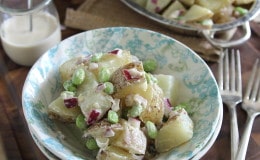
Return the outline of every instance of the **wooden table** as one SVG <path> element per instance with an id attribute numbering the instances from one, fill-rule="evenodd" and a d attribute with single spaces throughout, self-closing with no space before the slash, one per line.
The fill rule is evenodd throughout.
<path id="1" fill-rule="evenodd" d="M 0 46 L 0 63 L 1 67 L 0 90 L 0 135 L 2 138 L 4 148 L 6 152 L 6 157 L 11 160 L 15 159 L 35 159 L 42 160 L 47 159 L 38 148 L 34 142 L 29 132 L 23 113 L 21 102 L 21 95 L 24 82 L 30 67 L 26 67 L 15 64 L 8 58 L 3 50 L 2 46 Z M 230 131 L 229 116 L 227 108 L 224 105 L 224 115 L 221 130 L 216 141 L 212 147 L 202 159 L 205 160 L 211 159 L 212 160 L 230 160 Z M 253 31 L 251 39 L 244 44 L 237 47 L 241 52 L 243 87 L 244 91 L 250 72 L 251 68 L 255 59 L 260 57 L 260 38 L 259 33 L 254 33 Z M 256 160 L 260 158 L 260 118 L 256 118 L 250 139 L 249 146 L 246 158 L 248 160 Z M 65 17 L 65 12 L 67 7 L 76 9 L 84 0 L 54 0 L 60 16 L 61 22 L 63 24 Z M 244 125 L 246 118 L 246 113 L 241 109 L 241 105 L 238 105 L 237 111 L 238 117 L 238 122 L 240 134 L 242 134 Z M 62 39 L 83 31 L 69 28 L 62 29 Z M 208 63 L 208 64 L 216 76 L 217 70 L 217 63 Z M 259 32 L 260 30 L 255 30 Z"/>

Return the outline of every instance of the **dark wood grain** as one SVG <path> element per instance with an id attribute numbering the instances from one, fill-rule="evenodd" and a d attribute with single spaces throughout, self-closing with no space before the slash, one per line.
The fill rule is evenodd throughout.
<path id="1" fill-rule="evenodd" d="M 8 159 L 43 160 L 47 159 L 41 152 L 35 144 L 29 132 L 28 127 L 25 121 L 21 104 L 21 99 L 22 89 L 26 76 L 30 69 L 30 67 L 21 66 L 13 63 L 5 54 L 1 45 L 0 47 L 0 66 L 1 64 L 0 73 L 0 119 L 0 132 L 3 139 L 4 145 Z M 259 24 L 254 24 L 254 29 L 250 40 L 235 48 L 240 49 L 241 53 L 243 89 L 245 88 L 253 63 L 256 58 L 260 58 L 260 49 Z M 229 115 L 226 106 L 224 106 L 224 110 L 223 123 L 220 132 L 216 141 L 207 154 L 201 160 L 230 160 L 230 132 Z M 260 118 L 256 118 L 252 131 L 249 143 L 249 146 L 246 158 L 248 160 L 256 160 L 260 158 Z M 65 12 L 68 7 L 76 9 L 85 0 L 53 0 L 59 12 L 61 24 L 63 24 L 65 17 Z M 237 111 L 238 117 L 238 122 L 240 134 L 242 134 L 246 117 L 246 113 L 241 109 L 241 105 L 238 105 Z M 62 40 L 72 35 L 82 32 L 83 31 L 70 28 L 66 28 L 62 30 Z M 208 63 L 215 76 L 217 73 L 217 63 Z M 240 36 L 242 33 L 238 32 L 236 36 Z"/>

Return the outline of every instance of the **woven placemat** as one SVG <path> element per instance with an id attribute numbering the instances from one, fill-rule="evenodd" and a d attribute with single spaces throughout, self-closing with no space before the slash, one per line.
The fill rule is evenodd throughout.
<path id="1" fill-rule="evenodd" d="M 98 28 L 119 26 L 136 27 L 143 28 L 155 31 L 170 36 L 175 39 L 183 43 L 192 49 L 198 54 L 205 60 L 214 62 L 218 60 L 221 53 L 220 49 L 213 46 L 205 39 L 201 36 L 193 36 L 195 35 L 190 36 L 181 34 L 165 26 L 147 18 L 141 15 L 134 11 L 118 0 L 87 0 L 76 10 L 68 8 L 66 11 L 65 26 L 78 29 L 85 30 L 89 30 Z"/>

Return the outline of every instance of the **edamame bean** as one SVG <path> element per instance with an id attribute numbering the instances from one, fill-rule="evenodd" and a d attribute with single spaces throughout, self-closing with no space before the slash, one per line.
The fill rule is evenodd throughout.
<path id="1" fill-rule="evenodd" d="M 80 69 L 76 69 L 73 74 L 72 78 L 72 82 L 74 85 L 78 85 L 82 84 L 85 78 L 85 72 L 83 68 L 78 68 Z"/>
<path id="2" fill-rule="evenodd" d="M 114 85 L 110 82 L 105 82 L 104 85 L 105 86 L 104 91 L 105 93 L 110 94 L 114 93 Z"/>
<path id="3" fill-rule="evenodd" d="M 155 60 L 151 59 L 143 61 L 143 67 L 145 72 L 152 72 L 156 69 L 157 65 L 157 62 Z"/>
<path id="4" fill-rule="evenodd" d="M 157 131 L 158 132 L 156 127 L 154 123 L 150 121 L 147 121 L 145 125 L 147 130 L 148 137 L 152 139 L 155 139 L 157 135 Z"/>
<path id="5" fill-rule="evenodd" d="M 128 112 L 128 116 L 131 117 L 137 117 L 142 113 L 143 109 L 144 108 L 140 105 L 135 105 L 137 106 L 133 106 Z"/>
<path id="6" fill-rule="evenodd" d="M 236 7 L 235 10 L 240 16 L 242 16 L 246 14 L 247 12 L 248 14 L 248 10 L 244 8 L 240 7 Z"/>
<path id="7" fill-rule="evenodd" d="M 72 82 L 71 80 L 68 80 L 64 82 L 63 85 L 64 89 L 67 91 L 75 92 L 76 91 L 76 87 Z"/>
<path id="8" fill-rule="evenodd" d="M 109 110 L 108 115 L 108 121 L 111 123 L 118 123 L 119 119 L 119 118 L 118 114 L 114 111 L 113 110 Z"/>
<path id="9" fill-rule="evenodd" d="M 85 129 L 86 127 L 86 123 L 85 118 L 83 114 L 79 114 L 76 119 L 76 126 L 81 129 Z"/>
<path id="10" fill-rule="evenodd" d="M 86 146 L 87 148 L 91 150 L 95 150 L 99 148 L 97 144 L 95 139 L 93 137 L 89 137 L 88 139 L 87 137 Z"/>
<path id="11" fill-rule="evenodd" d="M 93 54 L 91 57 L 90 61 L 93 62 L 98 62 L 102 56 L 104 54 L 100 53 L 95 53 L 97 54 Z"/>
<path id="12" fill-rule="evenodd" d="M 110 73 L 108 69 L 104 68 L 101 68 L 98 73 L 98 78 L 99 82 L 103 82 L 102 83 L 109 81 L 110 77 Z"/>
<path id="13" fill-rule="evenodd" d="M 155 83 L 159 82 L 158 81 L 152 74 L 148 73 L 146 73 L 145 76 L 148 84 Z"/>

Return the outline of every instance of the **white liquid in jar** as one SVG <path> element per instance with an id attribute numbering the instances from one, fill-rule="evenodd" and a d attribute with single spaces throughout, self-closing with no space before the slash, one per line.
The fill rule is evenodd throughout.
<path id="1" fill-rule="evenodd" d="M 40 13 L 32 16 L 32 22 L 33 28 L 30 32 L 30 16 L 16 16 L 8 19 L 2 24 L 1 29 L 1 38 L 3 47 L 8 56 L 15 62 L 19 64 L 27 66 L 31 66 L 39 57 L 49 49 L 61 41 L 61 33 L 60 28 L 58 22 L 55 17 L 47 13 Z"/>

